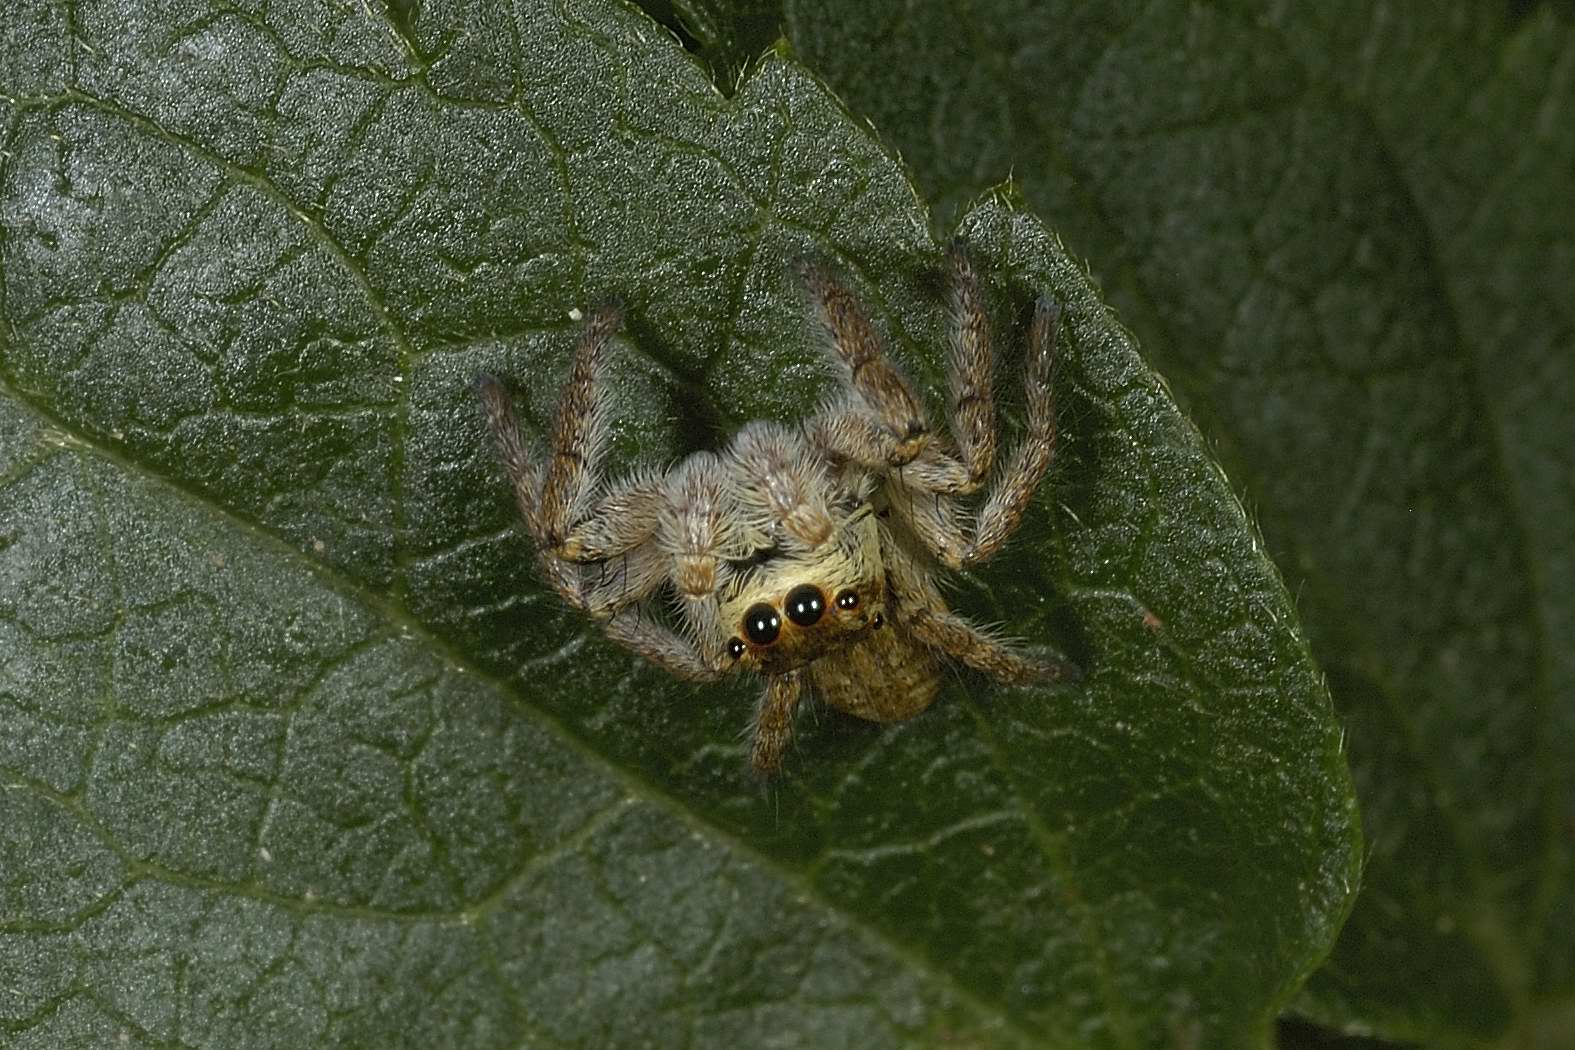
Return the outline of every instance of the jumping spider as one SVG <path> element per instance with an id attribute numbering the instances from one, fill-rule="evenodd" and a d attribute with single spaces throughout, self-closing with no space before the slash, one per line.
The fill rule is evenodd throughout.
<path id="1" fill-rule="evenodd" d="M 753 730 L 752 765 L 760 775 L 777 772 L 790 739 L 794 709 L 808 688 L 845 713 L 881 723 L 912 717 L 933 702 L 947 657 L 1007 684 L 1069 677 L 1071 665 L 1036 660 L 951 613 L 936 586 L 936 561 L 953 570 L 988 559 L 1014 531 L 1051 461 L 1055 437 L 1051 375 L 1060 308 L 1048 297 L 1038 299 L 1030 328 L 1024 374 L 1028 430 L 976 514 L 956 500 L 980 489 L 990 477 L 997 447 L 991 348 L 978 274 L 962 246 L 949 251 L 951 331 L 949 373 L 950 439 L 933 433 L 910 382 L 887 361 L 876 331 L 849 289 L 816 264 L 801 266 L 801 275 L 840 370 L 842 390 L 809 419 L 793 427 L 760 420 L 745 425 L 724 453 L 695 452 L 667 473 L 640 471 L 610 486 L 600 476 L 610 407 L 600 375 L 604 350 L 621 321 L 618 307 L 603 308 L 586 319 L 553 423 L 546 462 L 524 446 L 509 396 L 495 377 L 479 376 L 477 388 L 545 578 L 566 602 L 600 621 L 607 635 L 680 678 L 700 683 L 745 668 L 767 679 Z M 675 594 L 685 631 L 677 632 L 637 607 L 666 586 Z"/>

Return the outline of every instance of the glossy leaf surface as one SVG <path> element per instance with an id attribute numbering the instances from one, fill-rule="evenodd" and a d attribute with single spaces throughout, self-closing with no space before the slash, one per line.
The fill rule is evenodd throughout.
<path id="1" fill-rule="evenodd" d="M 366 7 L 274 2 L 263 12 L 114 3 L 31 4 L 5 26 L 0 175 L 0 705 L 7 729 L 0 744 L 0 1030 L 17 1045 L 756 1046 L 1250 1046 L 1331 942 L 1354 885 L 1358 845 L 1338 729 L 1281 582 L 1206 449 L 1052 235 L 1005 200 L 985 200 L 962 224 L 988 274 L 1007 391 L 1026 306 L 1045 288 L 1065 304 L 1059 466 L 1012 548 L 955 589 L 964 611 L 1071 654 L 1089 673 L 1076 688 L 1008 692 L 959 676 L 924 717 L 881 731 L 822 714 L 804 718 L 787 777 L 763 790 L 742 769 L 755 686 L 684 687 L 609 645 L 537 583 L 469 388 L 478 370 L 510 377 L 536 434 L 561 382 L 577 310 L 618 295 L 630 314 L 613 366 L 619 464 L 668 462 L 758 416 L 797 419 L 829 388 L 788 264 L 811 252 L 845 271 L 903 359 L 934 389 L 944 332 L 939 257 L 924 211 L 891 154 L 794 63 L 771 58 L 727 100 L 667 32 L 634 9 L 600 5 L 423 5 L 386 18 Z"/>

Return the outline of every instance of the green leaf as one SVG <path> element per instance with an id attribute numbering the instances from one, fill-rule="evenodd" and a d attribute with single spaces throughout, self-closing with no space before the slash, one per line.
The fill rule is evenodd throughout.
<path id="1" fill-rule="evenodd" d="M 511 378 L 538 427 L 562 379 L 575 310 L 617 294 L 630 307 L 613 374 L 619 460 L 664 463 L 758 415 L 798 418 L 828 387 L 789 262 L 811 252 L 842 267 L 917 375 L 936 382 L 944 330 L 938 251 L 920 203 L 892 156 L 794 63 L 772 56 L 727 100 L 662 27 L 617 4 L 337 6 L 277 0 L 259 12 L 39 0 L 7 13 L 0 123 L 0 1030 L 12 1045 L 287 1046 L 1229 1046 L 1262 1044 L 1276 1011 L 1330 946 L 1356 879 L 1354 804 L 1335 721 L 1280 580 L 1202 443 L 1050 233 L 1007 201 L 985 200 L 963 225 L 984 264 L 1009 374 L 1027 305 L 1044 288 L 1064 302 L 1061 459 L 1009 553 L 957 585 L 958 606 L 1031 642 L 1068 650 L 1088 671 L 1077 688 L 1010 692 L 958 677 L 923 717 L 882 731 L 825 715 L 804 718 L 788 776 L 764 791 L 745 774 L 742 738 L 757 686 L 684 687 L 613 647 L 536 582 L 469 386 L 483 368 Z"/>
<path id="2" fill-rule="evenodd" d="M 1011 0 L 919 6 L 888 0 L 858 6 L 793 0 L 787 26 L 797 51 L 898 148 L 943 214 L 1010 172 L 1027 199 L 1092 265 L 1254 506 L 1276 560 L 1287 571 L 1346 727 L 1370 844 L 1364 890 L 1330 965 L 1314 978 L 1300 1007 L 1325 1020 L 1443 1044 L 1565 1045 L 1575 994 L 1575 661 L 1575 309 L 1575 28 L 1550 5 L 1455 5 L 1448 19 L 1365 0 L 1313 5 L 1077 4 Z M 1529 9 L 1523 22 L 1506 21 L 1509 6 Z"/>

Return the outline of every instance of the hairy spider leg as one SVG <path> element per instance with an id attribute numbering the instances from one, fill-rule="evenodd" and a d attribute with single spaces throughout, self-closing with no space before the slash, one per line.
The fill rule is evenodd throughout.
<path id="1" fill-rule="evenodd" d="M 695 645 L 661 624 L 645 622 L 640 603 L 667 578 L 661 549 L 649 542 L 658 525 L 665 490 L 654 485 L 652 474 L 639 474 L 613 487 L 594 509 L 590 508 L 607 437 L 606 401 L 600 385 L 600 355 L 622 316 L 615 306 L 591 314 L 576 344 L 567 384 L 560 397 L 551 432 L 551 454 L 545 472 L 537 468 L 523 442 L 511 399 L 501 383 L 491 376 L 477 377 L 477 391 L 514 490 L 521 516 L 534 542 L 539 570 L 566 603 L 602 621 L 608 636 L 677 676 L 693 681 L 718 678 L 715 661 L 707 661 Z M 621 568 L 609 578 L 606 558 L 621 553 Z M 633 623 L 615 614 L 631 604 L 637 612 Z M 596 580 L 590 583 L 584 562 L 598 562 Z"/>
<path id="2" fill-rule="evenodd" d="M 927 513 L 914 510 L 913 500 L 893 502 L 907 510 L 908 525 L 941 562 L 954 569 L 983 561 L 995 554 L 1019 525 L 1053 458 L 1056 432 L 1052 385 L 1054 361 L 1053 352 L 1061 309 L 1045 295 L 1037 300 L 1029 334 L 1024 380 L 1027 408 L 1027 428 L 1023 437 L 990 489 L 983 507 L 971 524 L 965 523 L 954 500 L 945 494 L 946 484 L 935 490 L 939 498 Z M 938 482 L 935 473 L 926 470 L 927 463 L 923 459 L 897 477 L 889 478 L 887 484 L 928 490 Z"/>
<path id="3" fill-rule="evenodd" d="M 799 270 L 820 322 L 830 338 L 830 347 L 857 399 L 832 412 L 827 422 L 834 429 L 847 429 L 850 433 L 838 436 L 842 442 L 875 443 L 881 448 L 880 463 L 896 467 L 915 459 L 929 441 L 930 428 L 921 403 L 908 380 L 887 360 L 877 331 L 850 290 L 817 265 L 807 262 Z"/>
<path id="4" fill-rule="evenodd" d="M 985 560 L 994 554 L 1019 525 L 1034 494 L 1053 460 L 1056 440 L 1056 424 L 1053 394 L 1054 352 L 1061 313 L 1060 307 L 1046 295 L 1037 300 L 1030 330 L 1024 382 L 1027 407 L 1027 429 L 1003 472 L 998 476 L 975 523 L 973 538 L 960 561 L 965 565 Z"/>
<path id="5" fill-rule="evenodd" d="M 927 647 L 1005 684 L 1024 684 L 1037 681 L 1066 680 L 1076 675 L 1075 667 L 1058 660 L 1042 660 L 1022 652 L 1019 647 L 968 621 L 949 610 L 938 589 L 910 554 L 894 539 L 884 545 L 886 567 L 896 615 L 913 637 Z"/>
<path id="6" fill-rule="evenodd" d="M 543 545 L 557 550 L 564 543 L 572 526 L 588 515 L 599 475 L 599 466 L 605 454 L 609 415 L 606 395 L 600 379 L 602 353 L 622 318 L 618 307 L 605 307 L 590 314 L 574 347 L 569 378 L 560 394 L 550 434 L 548 463 L 543 477 L 539 502 L 537 532 Z"/>
<path id="7" fill-rule="evenodd" d="M 961 240 L 954 240 L 947 252 L 949 275 L 949 328 L 948 361 L 949 425 L 967 480 L 957 491 L 964 493 L 975 491 L 991 473 L 997 446 L 997 427 L 993 383 L 994 366 L 986 307 L 978 273 Z"/>
<path id="8" fill-rule="evenodd" d="M 680 610 L 696 648 L 712 667 L 721 667 L 724 635 L 720 628 L 716 594 L 726 577 L 725 559 L 737 552 L 737 524 L 727 516 L 727 477 L 724 462 L 712 452 L 694 452 L 668 476 L 656 541 L 670 564 L 669 571 L 680 600 Z"/>
<path id="9" fill-rule="evenodd" d="M 768 776 L 779 771 L 787 748 L 791 740 L 793 715 L 803 694 L 803 671 L 794 670 L 768 678 L 756 715 L 751 753 L 751 764 L 757 775 Z"/>

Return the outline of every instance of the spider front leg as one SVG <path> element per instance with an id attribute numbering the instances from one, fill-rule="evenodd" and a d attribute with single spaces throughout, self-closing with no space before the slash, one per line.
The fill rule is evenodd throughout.
<path id="1" fill-rule="evenodd" d="M 539 467 L 524 444 L 510 397 L 500 381 L 490 376 L 477 377 L 477 390 L 514 491 L 522 519 L 535 544 L 539 570 L 566 603 L 602 621 L 608 636 L 678 676 L 697 681 L 718 677 L 713 665 L 688 640 L 638 614 L 618 616 L 647 597 L 667 578 L 667 562 L 652 541 L 669 498 L 665 481 L 651 474 L 639 474 L 613 487 L 592 507 L 607 437 L 607 412 L 600 380 L 600 356 L 620 320 L 617 308 L 605 308 L 591 315 L 576 345 L 567 382 L 554 417 L 547 467 Z"/>
<path id="2" fill-rule="evenodd" d="M 899 466 L 912 461 L 924 450 L 931 433 L 920 402 L 906 378 L 886 360 L 879 335 L 850 290 L 817 265 L 805 264 L 800 271 L 820 321 L 830 338 L 832 351 L 845 370 L 844 376 L 854 396 L 846 403 L 821 413 L 821 425 L 811 424 L 810 434 L 836 458 L 851 459 L 862 464 Z"/>
<path id="3" fill-rule="evenodd" d="M 964 564 L 983 560 L 994 554 L 1019 524 L 1055 453 L 1056 427 L 1052 384 L 1055 346 L 1061 313 L 1059 305 L 1044 294 L 1037 300 L 1031 324 L 1024 382 L 1027 414 L 1027 431 L 991 491 L 975 525 L 973 541 L 963 557 Z"/>
<path id="4" fill-rule="evenodd" d="M 590 315 L 574 350 L 569 379 L 561 393 L 550 436 L 549 462 L 542 480 L 541 497 L 532 529 L 541 545 L 560 554 L 572 528 L 588 516 L 606 446 L 609 414 L 600 374 L 602 352 L 621 320 L 621 310 L 608 306 Z"/>
<path id="5" fill-rule="evenodd" d="M 1026 432 L 1004 470 L 997 477 L 971 528 L 964 527 L 955 504 L 946 493 L 953 490 L 945 478 L 925 469 L 926 459 L 893 477 L 892 504 L 907 518 L 915 532 L 948 567 L 957 568 L 985 560 L 996 553 L 1019 524 L 1053 457 L 1056 433 L 1052 387 L 1053 351 L 1059 327 L 1060 307 L 1047 296 L 1041 296 L 1035 307 L 1024 368 L 1027 417 Z"/>
<path id="6" fill-rule="evenodd" d="M 930 491 L 958 495 L 975 492 L 990 475 L 997 448 L 996 412 L 993 384 L 993 360 L 985 300 L 979 276 L 961 240 L 953 242 L 947 252 L 949 279 L 949 334 L 947 360 L 949 429 L 955 444 L 955 452 L 931 443 L 903 475 L 905 483 Z"/>
<path id="7" fill-rule="evenodd" d="M 978 275 L 960 240 L 952 243 L 947 254 L 950 273 L 950 335 L 948 361 L 949 423 L 966 477 L 959 492 L 971 492 L 984 482 L 993 466 L 997 440 L 993 379 L 993 363 L 985 303 Z"/>
<path id="8" fill-rule="evenodd" d="M 865 396 L 854 373 L 854 386 L 860 396 L 822 411 L 808 428 L 813 439 L 837 460 L 850 460 L 868 468 L 901 468 L 906 483 L 927 491 L 954 494 L 969 494 L 981 486 L 992 470 L 997 444 L 992 355 L 981 280 L 960 240 L 948 249 L 949 284 L 948 421 L 955 450 L 924 439 L 917 443 L 903 440 L 903 422 L 883 413 L 882 400 Z M 841 315 L 856 319 L 835 327 L 828 321 L 838 347 L 863 345 L 859 332 L 873 333 L 846 291 L 821 275 L 810 286 Z M 864 360 L 854 350 L 843 354 L 844 360 Z M 833 308 L 821 305 L 822 320 L 833 315 Z M 917 408 L 917 400 L 908 389 L 909 402 Z"/>
<path id="9" fill-rule="evenodd" d="M 539 548 L 555 551 L 562 545 L 572 525 L 586 514 L 605 446 L 607 409 L 598 379 L 600 354 L 620 321 L 620 311 L 614 306 L 594 312 L 583 328 L 572 356 L 570 375 L 560 397 L 551 431 L 547 466 L 544 470 L 536 464 L 523 442 L 511 398 L 499 380 L 489 375 L 479 376 L 475 383 L 501 458 L 510 477 L 522 518 Z"/>
<path id="10" fill-rule="evenodd" d="M 558 558 L 543 544 L 539 525 L 541 473 L 524 444 L 510 396 L 500 381 L 491 375 L 481 375 L 476 378 L 476 392 L 483 405 L 502 462 L 508 474 L 520 516 L 532 538 L 541 574 L 565 602 L 577 608 L 583 608 L 578 567 Z"/>
<path id="11" fill-rule="evenodd" d="M 524 444 L 509 395 L 497 378 L 481 375 L 476 386 L 502 459 L 511 481 L 521 516 L 537 547 L 539 564 L 543 574 L 568 604 L 602 617 L 648 592 L 656 583 L 649 571 L 632 574 L 624 570 L 621 589 L 586 588 L 584 576 L 574 563 L 599 561 L 635 550 L 653 534 L 660 501 L 659 485 L 648 476 L 637 476 L 613 488 L 596 507 L 592 507 L 607 439 L 607 406 L 600 378 L 602 353 L 619 323 L 622 311 L 612 305 L 594 312 L 587 321 L 574 348 L 569 375 L 554 415 L 546 467 L 538 467 Z"/>

